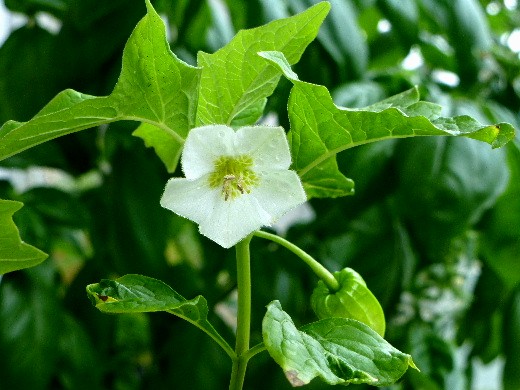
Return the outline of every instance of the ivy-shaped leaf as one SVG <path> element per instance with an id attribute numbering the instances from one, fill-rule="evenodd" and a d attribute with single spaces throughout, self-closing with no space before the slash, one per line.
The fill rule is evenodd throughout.
<path id="1" fill-rule="evenodd" d="M 69 89 L 60 93 L 35 116 L 27 122 L 8 121 L 0 129 L 0 160 L 6 158 L 38 144 L 70 133 L 119 120 L 134 120 L 148 124 L 146 132 L 136 132 L 151 146 L 166 146 L 169 150 L 168 156 L 162 157 L 171 172 L 176 166 L 184 140 L 190 128 L 194 126 L 200 73 L 200 69 L 187 65 L 176 57 L 170 50 L 165 34 L 164 24 L 148 0 L 146 0 L 147 14 L 138 24 L 131 35 L 124 49 L 122 69 L 119 79 L 112 93 L 106 97 L 97 97 L 83 94 Z"/>
<path id="2" fill-rule="evenodd" d="M 0 275 L 10 272 L 38 265 L 47 258 L 47 254 L 21 240 L 18 229 L 12 219 L 12 215 L 24 205 L 20 202 L 0 199 Z"/>
<path id="3" fill-rule="evenodd" d="M 355 383 L 356 384 L 365 383 L 378 386 L 385 386 L 393 384 L 405 373 L 409 366 L 416 368 L 410 356 L 399 351 L 393 347 L 367 325 L 355 320 L 343 318 L 328 318 L 308 325 L 299 330 L 295 326 L 289 315 L 283 311 L 278 301 L 274 301 L 268 305 L 268 309 L 263 321 L 262 330 L 265 346 L 271 356 L 281 367 L 292 386 L 301 386 L 307 384 L 313 379 L 318 377 L 330 385 Z"/>
<path id="4" fill-rule="evenodd" d="M 224 349 L 232 357 L 236 356 L 234 351 L 209 322 L 207 318 L 208 312 L 207 302 L 204 297 L 198 296 L 192 300 L 187 300 L 163 282 L 146 276 L 129 274 L 114 280 L 102 280 L 98 283 L 88 285 L 86 289 L 88 296 L 95 307 L 104 313 L 136 313 L 164 311 L 183 319 L 194 325 L 206 333 Z"/>
<path id="5" fill-rule="evenodd" d="M 309 43 L 314 40 L 323 21 L 330 9 L 330 3 L 322 2 L 293 17 L 277 20 L 257 28 L 241 31 L 223 48 L 212 54 L 198 52 L 198 64 L 202 69 L 199 99 L 197 113 L 197 125 L 206 125 L 215 123 L 233 125 L 253 124 L 261 117 L 267 97 L 272 94 L 282 73 L 257 56 L 257 51 L 274 50 L 282 52 L 291 64 L 296 63 Z"/>
<path id="6" fill-rule="evenodd" d="M 308 197 L 335 197 L 353 194 L 353 182 L 339 171 L 336 160 L 337 153 L 356 146 L 385 139 L 435 135 L 452 136 L 462 136 L 489 143 L 494 148 L 500 147 L 515 137 L 514 127 L 507 123 L 485 126 L 469 116 L 460 116 L 449 118 L 439 117 L 440 107 L 436 104 L 419 101 L 419 91 L 415 88 L 363 109 L 351 109 L 335 106 L 328 90 L 323 86 L 307 83 L 299 80 L 282 52 L 262 52 L 258 54 L 269 61 L 285 75 L 293 84 L 289 99 L 288 108 L 291 127 L 288 137 L 290 141 L 294 168 L 302 178 Z"/>

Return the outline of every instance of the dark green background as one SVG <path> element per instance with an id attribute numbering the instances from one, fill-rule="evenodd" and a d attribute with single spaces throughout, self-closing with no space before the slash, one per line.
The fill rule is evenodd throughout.
<path id="1" fill-rule="evenodd" d="M 119 123 L 74 134 L 33 148 L 0 163 L 0 168 L 54 167 L 80 179 L 86 174 L 101 178 L 101 182 L 69 192 L 41 186 L 19 194 L 7 180 L 0 180 L 0 198 L 24 201 L 25 207 L 14 216 L 24 240 L 51 254 L 39 267 L 4 275 L 0 281 L 0 389 L 226 389 L 231 367 L 225 355 L 208 337 L 181 320 L 166 314 L 109 316 L 99 313 L 86 299 L 85 286 L 103 279 L 137 272 L 163 280 L 188 299 L 203 293 L 211 307 L 227 302 L 235 285 L 234 254 L 199 236 L 194 225 L 160 208 L 159 199 L 168 176 L 160 160 L 132 134 L 135 123 Z M 410 371 L 395 389 L 470 389 L 474 358 L 487 362 L 505 358 L 503 389 L 520 389 L 520 138 L 499 150 L 469 139 L 431 138 L 381 142 L 353 149 L 337 156 L 342 171 L 357 182 L 354 197 L 309 202 L 318 217 L 312 222 L 293 226 L 286 236 L 335 271 L 347 265 L 358 270 L 382 304 L 388 319 L 387 339 L 399 349 L 412 354 L 421 372 Z M 507 121 L 520 128 L 520 59 L 504 43 L 509 33 L 520 26 L 520 9 L 507 9 L 501 1 L 451 0 L 335 0 L 318 37 L 295 68 L 301 79 L 328 86 L 340 106 L 361 107 L 419 84 L 425 99 L 443 104 L 445 116 L 468 114 L 485 123 Z M 105 95 L 111 92 L 119 73 L 123 45 L 145 10 L 144 0 L 5 0 L 6 7 L 29 16 L 28 24 L 13 32 L 0 49 L 0 121 L 29 119 L 58 92 L 68 87 L 92 95 Z M 191 64 L 198 50 L 214 52 L 240 30 L 299 12 L 315 2 L 311 0 L 163 0 L 153 2 L 157 10 L 168 17 L 172 51 Z M 290 253 L 266 241 L 254 240 L 252 247 L 253 295 L 253 341 L 260 340 L 260 325 L 267 303 L 277 298 L 299 325 L 315 320 L 308 301 L 317 279 Z M 249 362 L 246 389 L 289 389 L 283 374 L 265 352 Z M 283 80 L 266 108 L 277 114 L 282 125 L 289 127 L 286 112 L 289 83 Z M 41 28 L 35 18 L 43 10 L 63 23 L 58 35 Z M 402 62 L 411 50 L 422 53 L 423 63 L 413 69 L 403 69 Z M 209 314 L 216 327 L 232 342 L 232 332 L 216 313 Z M 438 70 L 448 71 L 458 77 L 458 85 L 446 85 Z M 389 32 L 380 32 L 377 25 L 383 18 L 392 25 Z M 316 381 L 308 389 L 327 388 Z"/>

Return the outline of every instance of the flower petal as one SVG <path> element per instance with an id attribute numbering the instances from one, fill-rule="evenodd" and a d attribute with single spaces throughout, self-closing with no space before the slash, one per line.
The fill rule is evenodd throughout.
<path id="1" fill-rule="evenodd" d="M 201 223 L 199 229 L 201 233 L 225 248 L 229 248 L 235 245 L 249 234 L 259 229 L 260 227 L 270 225 L 271 221 L 271 217 L 261 208 L 256 200 L 253 196 L 247 194 L 238 197 L 232 200 L 219 202 L 215 204 L 211 214 Z"/>
<path id="2" fill-rule="evenodd" d="M 207 125 L 209 126 L 198 127 L 191 130 L 186 140 L 181 158 L 182 168 L 186 178 L 191 180 L 196 179 L 213 171 L 214 169 L 214 162 L 219 156 L 235 155 L 233 147 L 235 136 L 235 131 L 230 127 L 223 125 Z"/>
<path id="3" fill-rule="evenodd" d="M 291 163 L 291 158 L 290 151 L 286 135 L 282 127 L 257 126 L 251 127 L 241 127 L 236 133 L 236 139 L 235 148 L 242 154 L 247 154 L 253 158 L 253 169 L 258 170 L 268 169 L 272 170 L 281 169 L 288 169 Z"/>
<path id="4" fill-rule="evenodd" d="M 189 219 L 199 224 L 203 221 L 207 219 L 208 215 L 211 215 L 217 203 L 222 201 L 222 197 L 219 189 L 211 189 L 208 184 L 208 180 L 207 175 L 195 180 L 189 180 L 182 178 L 172 178 L 167 183 L 162 197 L 160 202 L 161 206 L 174 212 L 179 215 Z"/>
<path id="5" fill-rule="evenodd" d="M 270 225 L 276 219 L 306 200 L 306 196 L 298 176 L 295 172 L 288 170 L 291 160 L 289 146 L 283 128 L 262 126 L 240 128 L 237 132 L 226 125 L 211 125 L 192 129 L 186 140 L 182 157 L 182 165 L 186 178 L 174 178 L 169 180 L 161 200 L 162 206 L 199 224 L 199 229 L 201 233 L 225 248 L 229 248 L 259 228 Z M 210 177 L 216 169 L 215 161 L 223 156 L 249 156 L 253 161 L 253 170 L 260 180 L 249 190 L 238 187 L 242 193 L 235 197 L 224 196 L 222 187 L 211 188 Z"/>
<path id="6" fill-rule="evenodd" d="M 286 170 L 271 171 L 263 172 L 263 174 L 260 179 L 260 185 L 250 193 L 257 199 L 259 204 L 272 218 L 272 222 L 280 217 L 287 212 L 306 201 L 306 196 L 298 175 L 294 171 Z"/>

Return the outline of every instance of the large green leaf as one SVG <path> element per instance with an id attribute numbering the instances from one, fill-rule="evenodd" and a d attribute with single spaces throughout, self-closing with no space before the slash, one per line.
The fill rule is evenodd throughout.
<path id="1" fill-rule="evenodd" d="M 129 274 L 115 280 L 101 280 L 100 283 L 91 284 L 87 286 L 87 293 L 91 301 L 100 311 L 108 313 L 135 313 L 165 311 L 189 322 L 203 331 L 215 340 L 230 356 L 234 356 L 234 351 L 207 320 L 208 310 L 207 302 L 204 297 L 198 296 L 191 300 L 187 300 L 163 282 L 146 276 Z"/>
<path id="2" fill-rule="evenodd" d="M 234 124 L 254 123 L 261 115 L 266 98 L 272 94 L 278 82 L 281 72 L 257 56 L 257 51 L 276 50 L 282 52 L 291 64 L 296 63 L 300 58 L 307 45 L 315 39 L 319 28 L 330 8 L 330 3 L 322 2 L 295 16 L 289 18 L 278 20 L 257 28 L 241 31 L 233 38 L 229 44 L 212 54 L 200 52 L 198 56 L 198 64 L 202 69 L 199 99 L 197 113 L 197 125 L 203 125 L 215 123 Z"/>
<path id="3" fill-rule="evenodd" d="M 22 241 L 17 228 L 12 219 L 12 215 L 22 207 L 22 203 L 14 201 L 0 199 L 0 275 L 10 272 L 38 265 L 47 258 L 47 255 L 38 249 Z"/>
<path id="4" fill-rule="evenodd" d="M 6 158 L 33 146 L 67 134 L 118 120 L 136 120 L 150 125 L 147 132 L 138 133 L 150 146 L 169 145 L 169 155 L 166 162 L 170 171 L 178 159 L 183 142 L 190 128 L 194 125 L 200 70 L 181 61 L 170 51 L 165 35 L 165 28 L 161 19 L 147 0 L 148 13 L 136 26 L 125 47 L 121 74 L 113 91 L 108 97 L 98 97 L 87 95 L 71 90 L 62 91 L 34 117 L 26 123 L 8 121 L 0 129 L 0 159 Z"/>
<path id="5" fill-rule="evenodd" d="M 279 302 L 275 301 L 268 305 L 268 309 L 263 321 L 263 333 L 264 343 L 269 353 L 278 364 L 282 367 L 289 382 L 294 386 L 301 386 L 306 384 L 317 377 L 332 385 L 353 383 L 357 384 L 364 383 L 380 386 L 385 386 L 394 383 L 405 373 L 409 366 L 416 368 L 410 356 L 399 351 L 393 347 L 374 331 L 366 325 L 358 321 L 344 318 L 329 318 L 307 325 L 300 331 L 296 328 L 289 315 L 283 311 Z"/>
<path id="6" fill-rule="evenodd" d="M 489 143 L 494 148 L 502 146 L 514 137 L 514 128 L 508 123 L 486 126 L 468 116 L 461 116 L 449 118 L 440 117 L 440 106 L 419 100 L 419 91 L 415 88 L 370 106 L 360 109 L 351 109 L 335 106 L 328 90 L 323 86 L 307 83 L 299 80 L 282 53 L 278 52 L 263 52 L 259 54 L 280 69 L 293 84 L 288 105 L 291 128 L 289 135 L 293 160 L 293 167 L 302 178 L 308 197 L 335 197 L 353 194 L 353 182 L 345 177 L 339 171 L 336 160 L 337 153 L 356 146 L 385 139 L 435 135 L 452 136 L 463 136 Z"/>

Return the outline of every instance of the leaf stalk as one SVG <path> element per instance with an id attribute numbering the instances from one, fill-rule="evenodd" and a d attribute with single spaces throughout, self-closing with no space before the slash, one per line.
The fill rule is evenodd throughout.
<path id="1" fill-rule="evenodd" d="M 269 240 L 281 245 L 296 255 L 308 265 L 311 269 L 325 284 L 331 292 L 337 292 L 340 288 L 339 282 L 335 278 L 332 273 L 310 255 L 297 246 L 281 237 L 273 234 L 262 231 L 257 231 L 253 234 L 255 236 Z"/>

